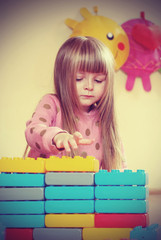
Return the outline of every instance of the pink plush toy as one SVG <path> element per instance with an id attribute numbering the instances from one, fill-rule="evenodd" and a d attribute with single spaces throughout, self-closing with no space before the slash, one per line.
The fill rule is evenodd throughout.
<path id="1" fill-rule="evenodd" d="M 161 68 L 161 28 L 150 21 L 146 20 L 142 11 L 140 19 L 133 19 L 126 22 L 122 24 L 122 27 L 127 34 L 129 39 L 130 47 L 130 52 L 127 60 L 121 68 L 127 75 L 126 88 L 129 91 L 133 89 L 134 83 L 136 77 L 140 77 L 142 80 L 143 87 L 145 91 L 150 91 L 151 89 L 150 75 L 155 71 Z"/>

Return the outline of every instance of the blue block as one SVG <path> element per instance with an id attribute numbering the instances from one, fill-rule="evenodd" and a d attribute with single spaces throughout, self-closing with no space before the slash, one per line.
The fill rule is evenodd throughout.
<path id="1" fill-rule="evenodd" d="M 99 172 L 95 173 L 95 184 L 98 185 L 138 185 L 143 186 L 148 184 L 148 174 L 143 170 L 137 170 L 137 172 L 133 172 L 132 170 L 125 170 L 122 172 L 121 172 L 118 170 L 112 170 L 111 172 L 107 172 L 107 170 L 100 170 Z"/>
<path id="2" fill-rule="evenodd" d="M 33 229 L 33 236 L 34 240 L 67 240 L 82 240 L 82 229 L 78 228 L 37 228 Z"/>
<path id="3" fill-rule="evenodd" d="M 7 173 L 1 173 L 0 176 L 0 187 L 43 187 L 45 184 L 45 179 L 44 181 L 45 176 L 44 174 L 40 174 L 24 173 L 11 173 L 13 174 Z"/>
<path id="4" fill-rule="evenodd" d="M 55 199 L 94 199 L 94 186 L 59 186 L 50 186 L 45 188 L 45 198 L 48 199 L 54 200 Z"/>
<path id="5" fill-rule="evenodd" d="M 25 187 L 26 188 L 19 187 L 15 187 L 9 188 L 9 187 L 7 188 L 0 188 L 0 201 L 13 200 L 44 200 L 44 188 L 30 187 L 31 188 Z"/>
<path id="6" fill-rule="evenodd" d="M 46 185 L 83 185 L 94 185 L 94 173 L 73 172 L 74 173 L 66 172 L 49 172 L 45 174 L 45 181 Z"/>
<path id="7" fill-rule="evenodd" d="M 94 213 L 94 200 L 52 200 L 48 200 L 46 201 L 45 202 L 45 212 L 48 213 Z"/>
<path id="8" fill-rule="evenodd" d="M 160 226 L 157 224 L 153 224 L 149 226 L 145 228 L 144 228 L 140 226 L 134 228 L 130 233 L 130 239 L 140 240 L 144 239 L 149 240 L 160 240 L 161 238 L 161 226 Z"/>
<path id="9" fill-rule="evenodd" d="M 34 228 L 45 227 L 45 215 L 0 215 L 0 222 L 7 228 Z"/>
<path id="10" fill-rule="evenodd" d="M 147 200 L 95 200 L 95 212 L 98 213 L 147 213 L 149 209 L 149 204 Z"/>
<path id="11" fill-rule="evenodd" d="M 5 226 L 0 223 L 0 240 L 5 240 L 5 229 L 7 228 L 3 227 Z"/>
<path id="12" fill-rule="evenodd" d="M 44 214 L 44 201 L 1 201 L 0 204 L 0 214 Z"/>
<path id="13" fill-rule="evenodd" d="M 149 194 L 148 188 L 144 186 L 96 186 L 95 189 L 95 198 L 98 199 L 122 199 L 131 200 L 133 199 L 144 200 L 148 198 Z"/>

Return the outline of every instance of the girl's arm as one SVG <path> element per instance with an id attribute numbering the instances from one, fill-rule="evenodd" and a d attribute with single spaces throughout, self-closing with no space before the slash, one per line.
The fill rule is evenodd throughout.
<path id="1" fill-rule="evenodd" d="M 76 132 L 72 135 L 67 132 L 61 128 L 61 118 L 60 105 L 58 99 L 53 95 L 45 95 L 37 106 L 35 111 L 31 119 L 27 122 L 26 127 L 25 135 L 29 146 L 33 149 L 43 154 L 51 154 L 56 155 L 59 151 L 66 150 L 67 153 L 71 151 L 71 147 L 75 151 L 78 147 L 78 145 L 87 145 L 93 143 L 94 140 L 87 139 L 83 139 L 81 134 L 78 132 Z"/>
<path id="2" fill-rule="evenodd" d="M 37 106 L 35 111 L 31 119 L 27 122 L 26 127 L 25 135 L 29 146 L 39 152 L 45 154 L 57 154 L 58 150 L 52 141 L 56 134 L 60 133 L 61 132 L 66 132 L 61 129 L 61 116 L 59 110 L 60 110 L 60 106 L 56 96 L 52 95 L 45 95 L 41 100 Z M 55 126 L 57 122 L 59 122 L 59 126 Z M 59 120 L 58 118 L 59 115 Z"/>

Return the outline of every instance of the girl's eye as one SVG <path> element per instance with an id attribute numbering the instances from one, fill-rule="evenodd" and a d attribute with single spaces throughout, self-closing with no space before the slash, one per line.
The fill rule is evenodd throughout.
<path id="1" fill-rule="evenodd" d="M 100 83 L 102 83 L 104 81 L 96 79 L 95 78 L 95 82 Z"/>
<path id="2" fill-rule="evenodd" d="M 76 81 L 80 81 L 84 78 L 76 78 Z"/>

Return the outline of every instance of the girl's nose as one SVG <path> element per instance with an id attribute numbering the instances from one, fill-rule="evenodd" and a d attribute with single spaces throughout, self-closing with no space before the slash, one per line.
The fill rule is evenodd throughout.
<path id="1" fill-rule="evenodd" d="M 85 89 L 91 91 L 93 90 L 93 83 L 92 79 L 88 78 L 89 79 L 86 79 L 85 85 Z"/>

